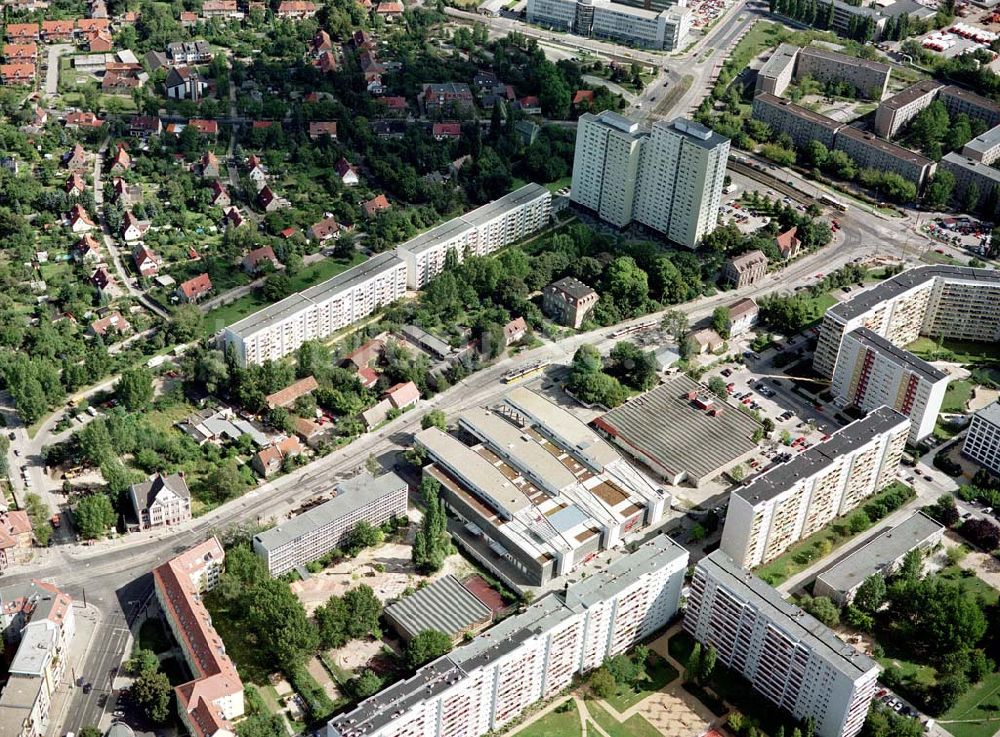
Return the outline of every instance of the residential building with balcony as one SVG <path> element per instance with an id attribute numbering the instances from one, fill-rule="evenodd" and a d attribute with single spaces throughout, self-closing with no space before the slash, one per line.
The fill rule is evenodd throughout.
<path id="1" fill-rule="evenodd" d="M 905 447 L 910 427 L 909 419 L 893 409 L 882 407 L 835 432 L 827 439 L 799 453 L 787 462 L 772 467 L 732 493 L 721 542 L 721 549 L 741 566 L 751 569 L 773 560 L 795 543 L 818 531 L 835 518 L 848 513 L 868 498 L 893 482 Z"/>
<path id="2" fill-rule="evenodd" d="M 947 389 L 949 375 L 909 352 L 896 346 L 867 328 L 858 328 L 844 336 L 832 384 L 835 401 L 842 406 L 854 406 L 866 412 L 885 405 L 894 409 L 910 418 L 909 441 L 915 444 L 932 433 Z"/>
<path id="3" fill-rule="evenodd" d="M 963 454 L 995 474 L 1000 475 L 1000 404 L 994 403 L 977 411 L 972 417 L 962 449 Z"/>
<path id="4" fill-rule="evenodd" d="M 718 550 L 699 561 L 695 568 L 684 617 L 684 629 L 699 642 L 715 649 L 719 662 L 743 676 L 756 693 L 800 721 L 812 720 L 817 737 L 855 737 L 861 730 L 876 690 L 879 667 L 874 661 L 837 637 L 834 632 L 807 613 L 784 600 L 780 593 L 742 568 L 722 551 Z"/>
<path id="5" fill-rule="evenodd" d="M 366 522 L 376 528 L 389 521 L 406 515 L 408 487 L 405 481 L 391 471 L 376 478 L 367 473 L 339 483 L 334 498 L 279 525 L 253 536 L 253 551 L 264 560 L 271 576 L 279 576 L 319 558 L 332 550 L 344 546 L 358 522 Z"/>

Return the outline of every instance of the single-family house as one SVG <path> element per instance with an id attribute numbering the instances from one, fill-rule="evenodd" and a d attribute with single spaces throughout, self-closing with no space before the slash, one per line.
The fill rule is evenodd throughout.
<path id="1" fill-rule="evenodd" d="M 393 408 L 401 410 L 414 405 L 420 398 L 420 394 L 419 390 L 413 381 L 399 383 L 389 388 L 384 395 L 390 402 Z"/>
<path id="2" fill-rule="evenodd" d="M 85 234 L 82 238 L 75 243 L 73 249 L 73 255 L 75 260 L 82 263 L 98 263 L 101 259 L 101 255 L 98 241 L 89 234 Z"/>
<path id="3" fill-rule="evenodd" d="M 342 157 L 335 163 L 335 169 L 342 182 L 346 186 L 355 186 L 360 182 L 354 166 Z"/>
<path id="4" fill-rule="evenodd" d="M 209 274 L 205 273 L 183 282 L 179 285 L 176 291 L 176 295 L 179 301 L 186 303 L 195 303 L 212 291 L 213 286 Z"/>
<path id="5" fill-rule="evenodd" d="M 141 244 L 137 244 L 133 249 L 132 255 L 134 264 L 136 269 L 141 276 L 148 277 L 156 276 L 161 265 L 162 261 L 156 254 L 147 247 Z"/>
<path id="6" fill-rule="evenodd" d="M 775 240 L 775 244 L 783 259 L 790 259 L 797 255 L 801 247 L 801 242 L 797 235 L 798 227 L 794 226 L 776 236 Z"/>
<path id="7" fill-rule="evenodd" d="M 220 175 L 220 163 L 218 158 L 214 152 L 210 151 L 206 151 L 202 156 L 199 162 L 201 174 L 203 178 L 218 178 Z"/>
<path id="8" fill-rule="evenodd" d="M 78 142 L 63 158 L 63 163 L 65 167 L 71 170 L 83 169 L 86 165 L 86 151 Z"/>
<path id="9" fill-rule="evenodd" d="M 286 408 L 291 406 L 298 398 L 308 395 L 320 387 L 314 376 L 309 375 L 272 394 L 265 397 L 265 404 L 271 410 L 281 407 Z"/>
<path id="10" fill-rule="evenodd" d="M 91 283 L 99 290 L 102 292 L 107 291 L 114 283 L 113 278 L 107 267 L 103 266 L 97 266 L 97 268 L 90 278 Z"/>
<path id="11" fill-rule="evenodd" d="M 743 298 L 733 303 L 728 306 L 728 326 L 730 338 L 744 333 L 750 330 L 756 325 L 759 315 L 759 310 L 755 301 L 750 298 Z"/>
<path id="12" fill-rule="evenodd" d="M 261 477 L 266 478 L 281 470 L 284 460 L 289 457 L 297 456 L 305 451 L 297 436 L 293 435 L 260 451 L 254 455 L 251 464 L 253 468 Z"/>
<path id="13" fill-rule="evenodd" d="M 324 136 L 329 136 L 332 140 L 337 140 L 337 125 L 336 121 L 311 121 L 309 124 L 309 135 L 310 139 L 317 140 Z"/>
<path id="14" fill-rule="evenodd" d="M 380 194 L 375 197 L 363 203 L 363 209 L 367 218 L 372 219 L 381 212 L 390 209 L 391 205 L 384 194 Z"/>
<path id="15" fill-rule="evenodd" d="M 89 333 L 94 336 L 105 337 L 111 334 L 123 335 L 131 331 L 131 325 L 117 310 L 104 317 L 93 321 L 89 327 Z"/>
<path id="16" fill-rule="evenodd" d="M 131 168 L 131 157 L 122 145 L 114 146 L 114 151 L 111 157 L 110 162 L 109 172 L 114 175 L 119 175 L 123 174 Z"/>
<path id="17" fill-rule="evenodd" d="M 70 175 L 64 186 L 65 192 L 71 197 L 78 197 L 84 193 L 87 187 L 86 182 L 81 174 L 75 169 Z"/>
<path id="18" fill-rule="evenodd" d="M 139 220 L 131 211 L 127 211 L 124 216 L 121 228 L 121 237 L 127 242 L 137 241 L 143 238 L 148 231 L 151 224 L 149 221 Z"/>
<path id="19" fill-rule="evenodd" d="M 281 268 L 282 264 L 277 258 L 271 246 L 265 246 L 249 251 L 244 257 L 242 264 L 243 270 L 249 274 L 254 274 L 267 269 L 269 264 L 271 269 L 276 270 Z"/>
<path id="20" fill-rule="evenodd" d="M 168 98 L 182 100 L 187 99 L 196 101 L 200 99 L 206 85 L 201 79 L 196 68 L 185 66 L 172 67 L 165 81 L 165 91 Z"/>
<path id="21" fill-rule="evenodd" d="M 456 140 L 461 137 L 461 127 L 460 123 L 454 122 L 441 122 L 432 124 L 432 134 L 435 139 L 439 141 L 447 139 Z"/>
<path id="22" fill-rule="evenodd" d="M 95 225 L 86 210 L 81 204 L 77 203 L 71 208 L 68 219 L 72 233 L 83 233 L 88 232 L 93 229 Z"/>
<path id="23" fill-rule="evenodd" d="M 146 482 L 132 485 L 129 490 L 132 518 L 127 518 L 127 527 L 137 530 L 157 529 L 178 524 L 191 518 L 191 495 L 183 474 L 172 474 L 168 476 L 158 474 Z"/>
<path id="24" fill-rule="evenodd" d="M 215 179 L 210 182 L 209 188 L 211 193 L 210 201 L 213 206 L 225 208 L 231 204 L 231 199 L 227 190 L 220 180 Z"/>

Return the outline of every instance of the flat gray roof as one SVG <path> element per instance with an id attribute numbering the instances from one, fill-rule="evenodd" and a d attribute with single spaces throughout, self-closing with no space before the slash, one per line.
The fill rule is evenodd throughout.
<path id="1" fill-rule="evenodd" d="M 909 162 L 924 167 L 933 163 L 930 159 L 903 147 L 877 137 L 873 133 L 849 126 L 845 126 L 838 130 L 838 136 L 844 136 L 865 144 L 899 160 Z"/>
<path id="2" fill-rule="evenodd" d="M 549 491 L 561 492 L 573 486 L 578 481 L 573 473 L 556 458 L 531 437 L 526 435 L 515 426 L 493 413 L 481 407 L 476 407 L 463 412 L 459 417 L 460 424 L 500 455 L 508 457 L 514 466 L 523 473 L 534 474 L 550 487 Z"/>
<path id="3" fill-rule="evenodd" d="M 807 46 L 802 49 L 802 54 L 816 57 L 842 64 L 866 68 L 876 72 L 889 74 L 891 68 L 887 64 L 871 60 L 867 60 L 814 46 Z"/>
<path id="4" fill-rule="evenodd" d="M 450 574 L 386 607 L 385 614 L 409 639 L 426 630 L 437 630 L 454 638 L 492 617 L 492 610 L 459 582 L 457 578 Z"/>
<path id="5" fill-rule="evenodd" d="M 245 338 L 284 320 L 317 303 L 325 301 L 372 278 L 378 274 L 401 266 L 403 262 L 391 251 L 373 256 L 364 263 L 346 270 L 329 279 L 262 309 L 227 327 L 228 332 Z"/>
<path id="6" fill-rule="evenodd" d="M 45 670 L 48 660 L 54 653 L 59 638 L 54 628 L 50 628 L 45 620 L 34 619 L 22 632 L 22 638 L 15 655 L 10 664 L 10 672 L 27 676 L 41 677 Z"/>
<path id="7" fill-rule="evenodd" d="M 462 232 L 478 227 L 507 212 L 523 205 L 539 197 L 551 196 L 546 188 L 536 183 L 529 183 L 514 191 L 465 214 L 457 217 L 398 246 L 398 250 L 413 253 L 418 253 L 437 246 L 443 241 L 449 240 Z"/>
<path id="8" fill-rule="evenodd" d="M 515 514 L 532 505 L 530 501 L 521 490 L 498 469 L 481 455 L 452 436 L 435 427 L 430 427 L 415 434 L 415 440 L 426 448 L 433 458 L 447 468 L 449 472 L 462 478 L 481 495 L 485 495 L 500 507 L 499 511 L 512 518 Z"/>
<path id="9" fill-rule="evenodd" d="M 631 400 L 594 421 L 597 426 L 615 436 L 676 474 L 684 472 L 698 478 L 705 477 L 758 447 L 751 437 L 760 425 L 754 418 L 737 409 L 725 400 L 710 394 L 707 388 L 683 374 L 678 374 L 652 390 Z M 717 416 L 697 407 L 687 398 L 691 392 L 710 397 L 714 407 L 723 410 Z"/>
<path id="10" fill-rule="evenodd" d="M 848 334 L 862 344 L 888 356 L 896 363 L 920 375 L 925 379 L 933 383 L 948 377 L 948 374 L 906 350 L 898 347 L 868 328 L 859 328 Z"/>
<path id="11" fill-rule="evenodd" d="M 730 139 L 699 123 L 679 116 L 669 123 L 669 129 L 676 134 L 680 135 L 689 143 L 705 149 L 712 149 L 729 142 Z M 662 127 L 668 125 L 662 121 L 654 122 L 653 127 Z"/>
<path id="12" fill-rule="evenodd" d="M 901 424 L 908 425 L 909 421 L 906 416 L 886 406 L 882 406 L 867 415 L 834 432 L 828 439 L 796 455 L 789 461 L 773 466 L 746 485 L 733 490 L 733 494 L 753 505 L 773 498 L 784 492 L 800 479 L 807 478 L 833 463 L 836 459 L 863 446 L 875 437 Z"/>
<path id="13" fill-rule="evenodd" d="M 940 95 L 964 100 L 975 106 L 995 112 L 1000 113 L 1000 105 L 987 98 L 966 89 L 953 85 L 947 85 L 940 90 Z"/>
<path id="14" fill-rule="evenodd" d="M 901 108 L 923 97 L 927 94 L 939 90 L 944 86 L 941 83 L 928 79 L 916 83 L 880 103 L 880 107 L 884 107 L 893 110 Z"/>
<path id="15" fill-rule="evenodd" d="M 626 133 L 638 133 L 640 124 L 612 111 L 603 111 L 597 115 L 589 113 L 585 113 L 585 120 L 596 120 L 607 125 Z"/>
<path id="16" fill-rule="evenodd" d="M 820 657 L 830 666 L 853 680 L 878 667 L 873 660 L 840 639 L 829 628 L 801 609 L 785 601 L 777 590 L 741 568 L 721 550 L 717 550 L 697 563 L 697 567 L 703 570 L 724 588 L 750 604 L 776 627 Z"/>
<path id="17" fill-rule="evenodd" d="M 406 482 L 392 471 L 375 478 L 366 472 L 338 484 L 336 488 L 338 494 L 334 498 L 269 530 L 257 534 L 254 538 L 257 543 L 266 550 L 274 550 L 310 534 L 359 508 L 399 489 L 408 487 Z"/>
<path id="18" fill-rule="evenodd" d="M 896 526 L 882 532 L 863 546 L 822 573 L 816 581 L 822 581 L 834 591 L 846 593 L 851 591 L 871 575 L 885 570 L 911 550 L 922 545 L 929 539 L 943 531 L 943 525 L 918 511 Z"/>
<path id="19" fill-rule="evenodd" d="M 968 150 L 979 152 L 986 152 L 1000 144 L 1000 126 L 996 126 L 988 130 L 965 144 L 962 153 Z"/>
<path id="20" fill-rule="evenodd" d="M 964 169 L 974 174 L 988 179 L 996 183 L 1000 183 L 1000 170 L 997 169 L 980 161 L 969 158 L 958 152 L 953 151 L 945 155 L 942 159 L 942 163 L 959 169 Z"/>
<path id="21" fill-rule="evenodd" d="M 757 75 L 769 78 L 775 77 L 782 72 L 790 65 L 794 64 L 801 47 L 788 43 L 781 43 L 760 70 Z"/>
<path id="22" fill-rule="evenodd" d="M 643 544 L 633 553 L 623 556 L 610 564 L 605 572 L 595 574 L 571 587 L 566 594 L 554 592 L 540 598 L 519 614 L 506 618 L 478 635 L 470 642 L 458 646 L 450 653 L 421 668 L 413 677 L 395 684 L 362 702 L 354 709 L 330 720 L 329 725 L 345 737 L 360 737 L 365 734 L 371 734 L 398 718 L 419 703 L 434 698 L 466 677 L 468 673 L 508 655 L 529 640 L 546 632 L 595 603 L 604 600 L 628 587 L 649 571 L 659 569 L 680 558 L 686 559 L 688 553 L 666 536 L 660 535 Z"/>
<path id="23" fill-rule="evenodd" d="M 834 131 L 839 131 L 845 125 L 830 118 L 767 92 L 758 92 L 754 98 L 754 104 L 758 101 L 771 107 L 780 108 L 795 116 L 813 123 L 821 125 Z"/>
<path id="24" fill-rule="evenodd" d="M 566 450 L 582 459 L 599 471 L 621 459 L 619 453 L 590 427 L 567 410 L 524 387 L 515 387 L 504 396 L 505 402 L 524 414 L 542 431 L 550 436 Z"/>
<path id="25" fill-rule="evenodd" d="M 1000 402 L 995 402 L 984 407 L 975 413 L 975 416 L 980 418 L 989 423 L 1000 428 Z"/>
<path id="26" fill-rule="evenodd" d="M 864 314 L 883 302 L 892 299 L 909 290 L 937 278 L 980 281 L 1000 286 L 1000 271 L 988 269 L 977 269 L 969 267 L 945 265 L 928 265 L 910 269 L 882 282 L 871 288 L 858 293 L 850 299 L 833 306 L 826 312 L 844 321 L 848 321 Z M 944 157 L 944 161 L 958 154 L 950 153 Z M 1000 180 L 1000 172 L 993 170 L 996 174 Z"/>

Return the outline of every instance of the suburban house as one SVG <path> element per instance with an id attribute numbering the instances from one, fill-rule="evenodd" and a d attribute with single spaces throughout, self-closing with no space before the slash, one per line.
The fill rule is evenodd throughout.
<path id="1" fill-rule="evenodd" d="M 121 231 L 121 236 L 126 242 L 135 241 L 142 239 L 150 227 L 150 222 L 139 220 L 131 211 L 127 211 L 124 216 Z"/>
<path id="2" fill-rule="evenodd" d="M 420 398 L 420 394 L 419 390 L 414 382 L 410 381 L 396 384 L 388 389 L 384 394 L 385 398 L 389 400 L 393 408 L 401 410 L 414 405 Z"/>
<path id="3" fill-rule="evenodd" d="M 715 353 L 723 348 L 725 342 L 717 332 L 710 328 L 706 328 L 691 333 L 688 339 L 695 354 Z"/>
<path id="4" fill-rule="evenodd" d="M 225 208 L 231 204 L 231 199 L 225 187 L 220 180 L 216 179 L 210 183 L 209 188 L 211 193 L 210 201 L 213 206 Z"/>
<path id="5" fill-rule="evenodd" d="M 156 529 L 173 525 L 191 519 L 191 495 L 183 474 L 172 474 L 168 476 L 158 474 L 146 482 L 132 485 L 129 490 L 133 517 L 126 517 L 126 526 L 136 530 Z"/>
<path id="6" fill-rule="evenodd" d="M 200 78 L 199 72 L 195 68 L 184 66 L 172 67 L 165 81 L 165 91 L 168 98 L 180 100 L 188 99 L 196 101 L 200 99 L 206 85 Z"/>
<path id="7" fill-rule="evenodd" d="M 82 169 L 86 166 L 86 150 L 78 143 L 63 157 L 63 163 L 65 167 L 71 170 Z"/>
<path id="8" fill-rule="evenodd" d="M 122 145 L 115 147 L 114 152 L 111 157 L 110 162 L 109 173 L 116 175 L 121 175 L 130 169 L 131 165 L 131 157 Z"/>
<path id="9" fill-rule="evenodd" d="M 73 252 L 75 260 L 85 263 L 95 263 L 101 261 L 101 255 L 98 241 L 89 234 L 85 234 L 82 238 L 75 243 L 73 248 Z"/>
<path id="10" fill-rule="evenodd" d="M 328 52 L 333 51 L 333 43 L 329 34 L 325 30 L 319 29 L 314 35 L 312 43 L 314 53 L 318 55 L 324 52 Z"/>
<path id="11" fill-rule="evenodd" d="M 265 246 L 249 251 L 244 258 L 242 264 L 244 271 L 249 274 L 255 274 L 264 269 L 268 263 L 275 270 L 279 269 L 283 266 L 276 256 L 271 246 Z"/>
<path id="12" fill-rule="evenodd" d="M 32 556 L 33 527 L 27 512 L 22 510 L 0 512 L 0 571 L 6 570 L 9 566 L 28 562 Z"/>
<path id="13" fill-rule="evenodd" d="M 329 74 L 338 70 L 338 65 L 336 57 L 333 52 L 325 51 L 319 55 L 314 63 L 315 67 L 325 74 Z"/>
<path id="14" fill-rule="evenodd" d="M 505 348 L 521 340 L 527 334 L 528 328 L 526 321 L 524 317 L 517 317 L 505 325 L 503 329 L 503 333 L 505 342 Z"/>
<path id="15" fill-rule="evenodd" d="M 110 288 L 114 283 L 113 277 L 105 266 L 102 265 L 97 267 L 97 268 L 90 278 L 91 283 L 100 291 L 104 292 Z"/>
<path id="16" fill-rule="evenodd" d="M 474 97 L 468 84 L 449 82 L 447 83 L 432 83 L 424 84 L 418 96 L 428 114 L 449 111 L 471 111 L 474 107 Z"/>
<path id="17" fill-rule="evenodd" d="M 259 190 L 257 197 L 259 206 L 266 212 L 271 212 L 287 206 L 287 203 L 280 198 L 273 192 L 269 186 L 265 185 Z"/>
<path id="18" fill-rule="evenodd" d="M 138 184 L 128 184 L 122 177 L 116 177 L 112 180 L 113 200 L 127 207 L 135 204 L 142 200 L 142 187 Z"/>
<path id="19" fill-rule="evenodd" d="M 353 165 L 348 162 L 345 158 L 340 158 L 335 165 L 335 169 L 342 182 L 346 186 L 354 186 L 359 183 L 359 179 Z"/>
<path id="20" fill-rule="evenodd" d="M 224 209 L 224 216 L 223 220 L 226 227 L 238 228 L 247 223 L 246 219 L 242 215 L 238 207 L 230 206 Z"/>
<path id="21" fill-rule="evenodd" d="M 136 269 L 142 276 L 149 277 L 156 275 L 162 262 L 160 258 L 148 248 L 143 245 L 139 244 L 134 247 L 132 255 Z"/>
<path id="22" fill-rule="evenodd" d="M 207 272 L 199 275 L 181 283 L 176 290 L 176 296 L 182 302 L 189 303 L 193 303 L 197 302 L 212 291 L 212 282 Z"/>
<path id="23" fill-rule="evenodd" d="M 73 171 L 70 175 L 65 184 L 64 189 L 67 194 L 72 197 L 77 197 L 83 194 L 86 190 L 87 186 L 85 181 L 81 174 L 77 171 Z"/>
<path id="24" fill-rule="evenodd" d="M 585 319 L 598 300 L 599 296 L 595 290 L 582 282 L 572 277 L 565 277 L 543 288 L 543 302 L 542 307 L 543 313 L 558 323 L 579 330 Z"/>
<path id="25" fill-rule="evenodd" d="M 391 205 L 384 194 L 380 194 L 375 197 L 363 203 L 363 209 L 367 218 L 370 219 L 374 217 L 382 211 L 390 209 Z"/>
<path id="26" fill-rule="evenodd" d="M 105 337 L 111 333 L 115 333 L 120 335 L 125 334 L 131 331 L 131 325 L 117 310 L 108 315 L 92 322 L 88 330 L 91 335 L 101 337 Z"/>
<path id="27" fill-rule="evenodd" d="M 310 226 L 307 232 L 307 237 L 312 240 L 323 241 L 338 238 L 340 233 L 340 227 L 334 217 L 328 217 Z"/>
<path id="28" fill-rule="evenodd" d="M 318 12 L 319 6 L 315 3 L 308 0 L 282 0 L 278 7 L 277 14 L 279 18 L 296 19 L 300 19 L 314 16 Z"/>
<path id="29" fill-rule="evenodd" d="M 305 451 L 298 437 L 293 435 L 260 451 L 253 456 L 251 464 L 253 468 L 260 476 L 267 478 L 281 470 L 285 458 L 297 456 Z"/>
<path id="30" fill-rule="evenodd" d="M 730 337 L 737 336 L 750 330 L 756 325 L 759 314 L 758 306 L 754 300 L 750 298 L 744 298 L 733 303 L 728 306 L 729 317 L 728 322 Z"/>
<path id="31" fill-rule="evenodd" d="M 311 121 L 309 124 L 309 137 L 313 140 L 317 140 L 324 136 L 329 136 L 332 140 L 337 140 L 337 123 L 334 121 Z"/>
<path id="32" fill-rule="evenodd" d="M 211 136 L 218 136 L 219 130 L 218 121 L 213 119 L 189 119 L 188 125 L 202 135 Z"/>
<path id="33" fill-rule="evenodd" d="M 435 139 L 439 141 L 449 139 L 456 140 L 461 137 L 461 127 L 460 123 L 454 122 L 442 122 L 438 123 L 434 123 L 432 127 L 432 134 Z"/>
<path id="34" fill-rule="evenodd" d="M 797 255 L 801 247 L 801 242 L 797 235 L 798 229 L 796 225 L 775 237 L 775 244 L 784 259 L 792 258 Z"/>
<path id="35" fill-rule="evenodd" d="M 218 157 L 211 151 L 206 151 L 201 158 L 199 163 L 200 165 L 201 176 L 207 178 L 218 178 L 220 175 L 220 165 Z"/>
<path id="36" fill-rule="evenodd" d="M 88 232 L 95 227 L 86 210 L 83 206 L 78 203 L 71 208 L 68 218 L 72 233 L 83 233 Z"/>

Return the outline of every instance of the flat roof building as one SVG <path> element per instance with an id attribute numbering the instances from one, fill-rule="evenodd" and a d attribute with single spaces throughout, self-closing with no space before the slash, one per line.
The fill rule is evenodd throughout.
<path id="1" fill-rule="evenodd" d="M 475 633 L 492 622 L 492 609 L 479 599 L 453 576 L 449 574 L 385 607 L 384 614 L 387 622 L 408 642 L 424 631 L 434 630 L 450 636 L 454 645 L 470 633 Z"/>
<path id="2" fill-rule="evenodd" d="M 919 112 L 929 106 L 936 98 L 943 85 L 933 80 L 923 80 L 880 102 L 875 114 L 874 129 L 876 134 L 887 140 L 894 138 Z"/>
<path id="3" fill-rule="evenodd" d="M 755 92 L 765 92 L 780 97 L 787 88 L 793 79 L 796 61 L 801 48 L 793 44 L 781 43 L 773 52 L 771 56 L 758 73 L 755 85 Z"/>
<path id="4" fill-rule="evenodd" d="M 988 130 L 965 144 L 960 155 L 990 166 L 1000 158 L 1000 125 Z"/>
<path id="5" fill-rule="evenodd" d="M 541 185 L 530 183 L 502 197 L 419 235 L 397 246 L 396 254 L 406 264 L 407 283 L 411 288 L 420 289 L 443 270 L 449 252 L 453 252 L 459 263 L 468 255 L 484 256 L 532 234 L 548 224 L 551 214 L 551 193 Z"/>
<path id="6" fill-rule="evenodd" d="M 822 529 L 830 521 L 851 511 L 868 498 L 893 482 L 904 450 L 909 430 L 909 422 L 905 416 L 887 407 L 883 407 L 833 433 L 828 439 L 796 455 L 789 461 L 775 465 L 732 492 L 721 541 L 721 549 L 741 566 L 751 569 L 773 560 L 795 543 Z"/>
<path id="7" fill-rule="evenodd" d="M 785 601 L 776 590 L 742 568 L 722 551 L 718 550 L 699 561 L 696 566 L 683 621 L 684 629 L 701 644 L 715 648 L 719 662 L 743 676 L 757 693 L 798 720 L 811 720 L 819 737 L 855 737 L 862 728 L 875 692 L 879 668 L 873 660 L 838 638 L 833 631 L 799 608 Z"/>
<path id="8" fill-rule="evenodd" d="M 962 449 L 962 453 L 995 474 L 1000 474 L 1000 404 L 994 402 L 975 413 L 972 417 Z"/>
<path id="9" fill-rule="evenodd" d="M 265 561 L 271 576 L 278 576 L 321 557 L 333 549 L 344 545 L 356 525 L 363 521 L 377 527 L 393 518 L 406 515 L 408 488 L 406 482 L 394 473 L 390 472 L 377 477 L 364 473 L 335 485 L 334 498 L 275 527 L 255 535 L 253 539 L 253 551 Z"/>
<path id="10" fill-rule="evenodd" d="M 755 94 L 752 105 L 752 117 L 769 125 L 775 133 L 788 133 L 796 147 L 803 148 L 812 140 L 816 140 L 824 144 L 828 149 L 833 150 L 837 133 L 845 125 L 830 118 L 764 91 Z"/>
<path id="11" fill-rule="evenodd" d="M 971 210 L 977 209 L 980 203 L 989 200 L 1000 185 L 1000 171 L 977 158 L 968 156 L 964 149 L 961 153 L 954 151 L 945 154 L 941 161 L 941 168 L 951 173 L 955 179 L 955 183 L 952 194 L 953 200 L 965 202 L 970 188 L 974 186 L 980 195 L 978 201 L 972 206 Z"/>
<path id="12" fill-rule="evenodd" d="M 944 103 L 952 119 L 963 112 L 971 118 L 978 118 L 986 124 L 987 128 L 992 128 L 1000 124 L 1000 105 L 985 97 L 970 91 L 954 85 L 949 85 L 939 89 L 939 99 Z"/>
<path id="13" fill-rule="evenodd" d="M 839 358 L 832 382 L 832 388 L 838 404 L 855 406 L 867 412 L 882 406 L 889 406 L 910 418 L 910 442 L 915 444 L 932 433 L 951 377 L 946 373 L 866 328 L 859 328 L 847 334 L 842 341 Z"/>
<path id="14" fill-rule="evenodd" d="M 850 126 L 843 126 L 837 131 L 834 148 L 849 155 L 860 169 L 872 169 L 896 173 L 915 184 L 919 193 L 928 178 L 934 173 L 936 166 L 935 162 L 919 154 L 880 138 L 869 132 Z"/>
<path id="15" fill-rule="evenodd" d="M 798 55 L 795 72 L 796 80 L 808 76 L 822 83 L 831 82 L 845 82 L 854 86 L 859 96 L 876 101 L 881 100 L 887 88 L 891 73 L 891 67 L 881 62 L 850 56 L 815 46 L 805 46 Z"/>
<path id="16" fill-rule="evenodd" d="M 594 425 L 625 453 L 640 461 L 671 484 L 689 483 L 696 486 L 721 474 L 744 460 L 758 446 L 752 436 L 760 427 L 759 423 L 684 374 L 677 374 L 652 390 L 632 399 L 595 420 Z"/>
<path id="17" fill-rule="evenodd" d="M 907 554 L 914 549 L 926 550 L 940 542 L 944 535 L 945 527 L 919 511 L 891 529 L 886 529 L 867 543 L 820 574 L 814 585 L 814 596 L 827 596 L 840 606 L 850 604 L 862 583 L 872 575 L 879 574 L 887 578 L 894 572 Z"/>
<path id="18" fill-rule="evenodd" d="M 324 737 L 397 737 L 405 734 L 426 737 L 451 737 L 459 730 L 466 737 L 476 737 L 502 729 L 537 701 L 552 697 L 571 684 L 574 675 L 589 672 L 663 626 L 677 613 L 688 553 L 662 534 L 610 563 L 606 569 L 568 586 L 565 592 L 549 594 L 420 669 L 410 678 L 396 683 L 328 722 Z"/>

